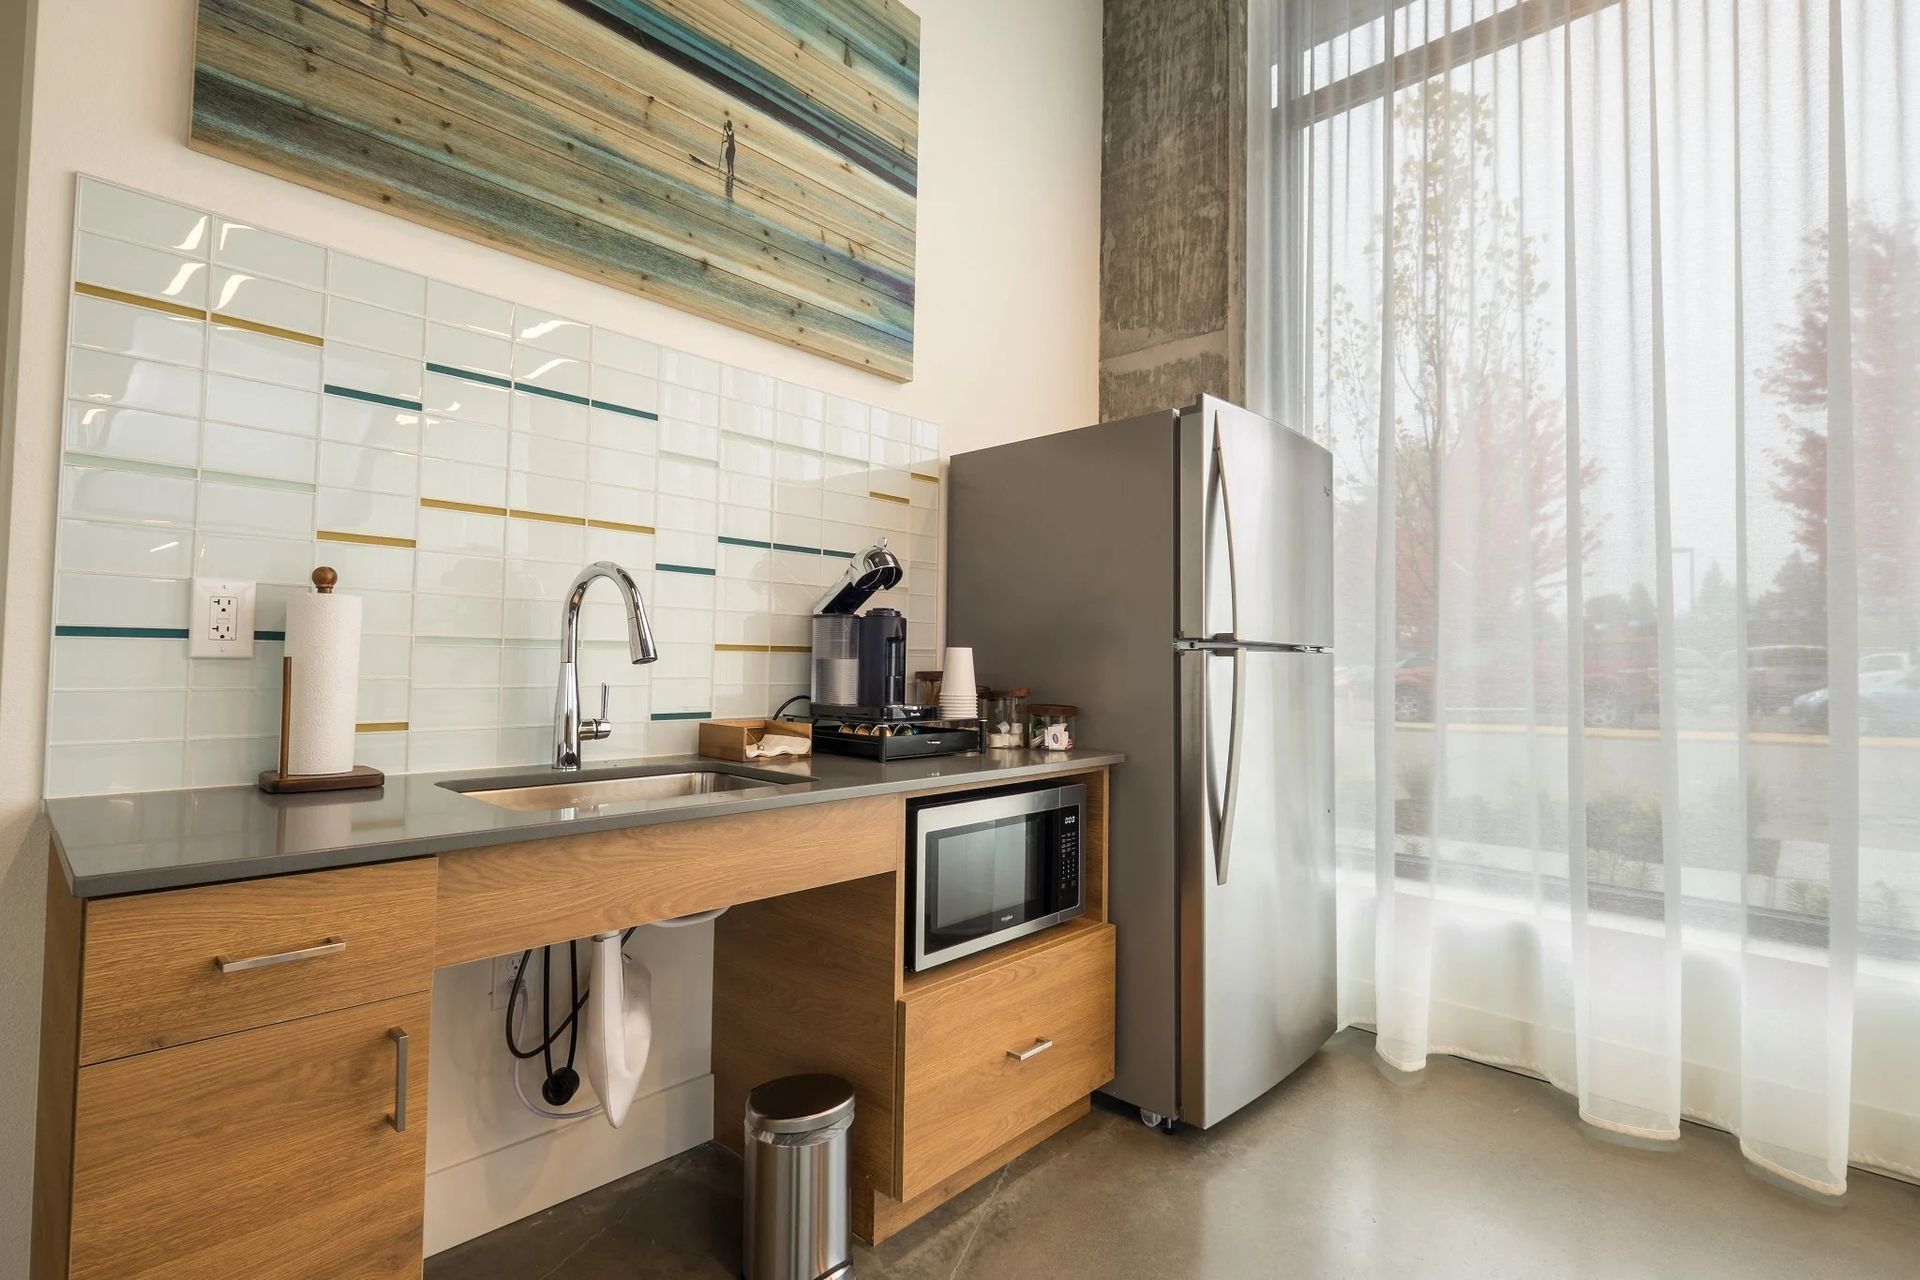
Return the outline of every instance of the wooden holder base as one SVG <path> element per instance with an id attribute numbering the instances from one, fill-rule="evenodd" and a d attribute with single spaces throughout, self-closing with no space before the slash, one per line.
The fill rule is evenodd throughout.
<path id="1" fill-rule="evenodd" d="M 369 766 L 356 766 L 347 772 L 331 774 L 305 775 L 283 774 L 276 769 L 260 772 L 257 784 L 261 790 L 270 793 L 294 793 L 332 791 L 383 786 L 385 779 L 384 772 Z"/>

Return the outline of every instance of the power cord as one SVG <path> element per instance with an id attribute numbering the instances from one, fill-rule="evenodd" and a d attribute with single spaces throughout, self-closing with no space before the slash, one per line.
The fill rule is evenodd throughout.
<path id="1" fill-rule="evenodd" d="M 526 975 L 533 949 L 524 950 L 516 967 L 505 1016 L 505 1040 L 511 1056 L 509 1072 L 516 1093 L 527 1110 L 552 1121 L 589 1118 L 602 1112 L 600 1104 L 572 1111 L 558 1110 L 578 1092 L 579 1078 L 575 1066 L 579 1022 L 591 993 L 578 990 L 577 940 L 569 942 L 570 1006 L 558 1027 L 552 1025 L 550 1005 L 551 947 L 542 947 L 542 1010 L 544 1034 L 539 1044 L 522 1049 L 520 1040 L 531 999 L 525 999 Z M 519 1067 L 520 1063 L 540 1056 L 546 1074 L 540 1094 L 548 1106 L 539 1105 L 527 1094 Z M 651 927 L 666 928 L 687 927 L 711 922 L 727 909 L 721 908 L 653 923 Z M 563 1033 L 569 1037 L 565 1066 L 554 1068 L 551 1051 Z M 640 926 L 630 927 L 621 933 L 623 948 Z"/>

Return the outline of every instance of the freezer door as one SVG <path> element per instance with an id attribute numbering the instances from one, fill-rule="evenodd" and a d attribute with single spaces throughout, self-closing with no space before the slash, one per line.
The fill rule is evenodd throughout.
<path id="1" fill-rule="evenodd" d="M 1266 1092 L 1308 1058 L 1335 1030 L 1332 784 L 1332 655 L 1225 649 L 1180 653 L 1178 846 L 1181 919 L 1179 1117 L 1205 1129 Z M 1236 700 L 1240 717 L 1237 756 L 1229 760 Z"/>
<path id="2" fill-rule="evenodd" d="M 1180 418 L 1179 635 L 1192 639 L 1231 636 L 1246 641 L 1326 646 L 1332 644 L 1332 455 L 1303 435 L 1224 401 L 1205 396 Z"/>

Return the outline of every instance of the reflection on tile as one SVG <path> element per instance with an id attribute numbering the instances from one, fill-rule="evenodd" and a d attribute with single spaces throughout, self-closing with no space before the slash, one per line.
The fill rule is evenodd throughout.
<path id="1" fill-rule="evenodd" d="M 509 302 L 440 281 L 429 281 L 427 295 L 427 314 L 432 320 L 500 338 L 511 338 L 513 331 L 513 305 Z"/>
<path id="2" fill-rule="evenodd" d="M 82 402 L 69 402 L 66 413 L 65 448 L 82 454 L 191 468 L 198 462 L 200 425 L 196 420 L 133 409 L 117 408 Z"/>
<path id="3" fill-rule="evenodd" d="M 414 273 L 378 264 L 335 250 L 329 252 L 328 287 L 333 294 L 415 315 L 422 315 L 425 307 L 426 283 L 424 278 Z"/>
<path id="4" fill-rule="evenodd" d="M 202 375 L 196 370 L 79 348 L 70 352 L 68 368 L 69 395 L 74 399 L 108 405 L 120 405 L 197 418 L 201 411 Z"/>
<path id="5" fill-rule="evenodd" d="M 208 367 L 222 372 L 314 391 L 320 386 L 322 351 L 317 346 L 226 324 L 210 325 L 208 344 Z"/>
<path id="6" fill-rule="evenodd" d="M 201 310 L 207 309 L 207 266 L 205 260 L 83 232 L 75 242 L 75 280 Z"/>
<path id="7" fill-rule="evenodd" d="M 83 229 L 203 258 L 208 252 L 209 215 L 160 198 L 88 179 L 81 184 L 77 219 Z"/>
<path id="8" fill-rule="evenodd" d="M 73 341 L 79 345 L 126 356 L 186 365 L 198 365 L 203 357 L 206 327 L 201 321 L 159 310 L 77 293 L 72 300 L 71 320 Z"/>
<path id="9" fill-rule="evenodd" d="M 316 291 L 215 264 L 208 309 L 217 314 L 228 315 L 304 335 L 320 335 L 324 306 L 323 295 Z"/>
<path id="10" fill-rule="evenodd" d="M 306 435 L 317 433 L 320 397 L 312 392 L 210 372 L 206 377 L 206 417 L 235 424 Z"/>
<path id="11" fill-rule="evenodd" d="M 317 246 L 241 223 L 217 219 L 214 230 L 212 251 L 213 261 L 250 274 L 270 277 L 315 290 L 324 289 L 325 251 Z"/>
<path id="12" fill-rule="evenodd" d="M 246 475 L 312 484 L 315 473 L 315 442 L 310 438 L 277 431 L 265 431 L 209 421 L 203 428 L 203 452 L 206 465 L 229 474 Z"/>

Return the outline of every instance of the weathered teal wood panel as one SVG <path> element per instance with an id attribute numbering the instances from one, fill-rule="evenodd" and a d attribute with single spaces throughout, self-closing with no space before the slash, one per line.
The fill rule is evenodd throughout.
<path id="1" fill-rule="evenodd" d="M 200 0 L 191 142 L 196 147 L 541 260 L 895 379 L 912 376 L 919 20 L 894 0 L 521 0 L 506 6 L 475 0 Z"/>

